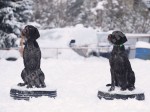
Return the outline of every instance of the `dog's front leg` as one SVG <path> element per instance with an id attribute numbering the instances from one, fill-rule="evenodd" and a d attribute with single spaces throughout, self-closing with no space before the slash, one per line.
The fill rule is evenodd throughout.
<path id="1" fill-rule="evenodd" d="M 115 74 L 113 69 L 110 69 L 111 73 L 111 89 L 110 87 L 109 91 L 114 91 L 115 89 Z"/>
<path id="2" fill-rule="evenodd" d="M 23 83 L 18 83 L 18 86 L 23 86 L 27 85 L 27 79 L 26 81 L 27 74 L 26 70 L 24 69 L 26 68 L 24 68 L 21 74 L 22 80 L 25 82 Z"/>

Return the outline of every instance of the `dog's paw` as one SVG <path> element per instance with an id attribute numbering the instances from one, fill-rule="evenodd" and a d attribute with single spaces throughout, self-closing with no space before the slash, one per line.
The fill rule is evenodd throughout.
<path id="1" fill-rule="evenodd" d="M 133 91 L 135 88 L 133 85 L 132 87 L 128 87 L 129 92 L 130 91 Z"/>
<path id="2" fill-rule="evenodd" d="M 119 90 L 124 91 L 128 88 L 122 88 Z"/>
<path id="3" fill-rule="evenodd" d="M 40 88 L 40 86 L 39 85 L 35 85 L 36 88 Z"/>
<path id="4" fill-rule="evenodd" d="M 19 83 L 16 85 L 21 86 L 25 86 L 27 84 L 25 83 Z"/>
<path id="5" fill-rule="evenodd" d="M 46 86 L 45 84 L 40 86 L 43 88 L 47 87 Z"/>
<path id="6" fill-rule="evenodd" d="M 109 92 L 116 90 L 115 89 L 114 85 L 113 87 L 112 85 L 111 88 L 110 87 Z"/>
<path id="7" fill-rule="evenodd" d="M 27 88 L 34 88 L 30 85 L 27 85 Z"/>

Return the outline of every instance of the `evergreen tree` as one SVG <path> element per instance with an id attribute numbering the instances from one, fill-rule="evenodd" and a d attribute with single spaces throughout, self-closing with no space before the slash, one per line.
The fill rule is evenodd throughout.
<path id="1" fill-rule="evenodd" d="M 127 1 L 132 1 L 130 0 L 115 0 L 116 1 L 114 4 L 114 0 L 107 0 L 108 1 L 107 4 L 104 5 L 105 8 L 103 12 L 103 16 L 102 17 L 106 19 L 103 19 L 102 26 L 101 26 L 104 31 L 114 30 L 116 29 L 120 30 L 124 32 L 131 33 L 147 33 L 150 29 L 150 25 L 148 24 L 150 21 L 148 18 L 150 18 L 150 11 L 149 13 L 148 9 L 142 1 L 138 0 L 134 0 L 132 7 L 128 7 L 131 5 L 126 5 Z"/>
<path id="2" fill-rule="evenodd" d="M 146 6 L 143 2 L 143 0 L 34 0 L 35 2 L 34 20 L 41 24 L 44 28 L 53 28 L 58 27 L 73 26 L 77 24 L 82 24 L 87 27 L 100 28 L 104 31 L 115 30 L 120 30 L 124 32 L 131 33 L 147 33 L 150 29 L 150 23 L 149 25 L 150 19 L 150 12 Z"/>
<path id="3" fill-rule="evenodd" d="M 16 46 L 15 42 L 20 33 L 20 31 L 23 25 L 28 22 L 31 18 L 32 14 L 32 6 L 33 2 L 30 0 L 0 0 L 0 48 L 7 48 L 14 47 Z"/>

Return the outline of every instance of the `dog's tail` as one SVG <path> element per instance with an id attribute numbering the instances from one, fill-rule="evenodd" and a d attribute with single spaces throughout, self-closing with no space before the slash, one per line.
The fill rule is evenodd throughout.
<path id="1" fill-rule="evenodd" d="M 110 84 L 106 84 L 107 87 L 112 85 Z"/>

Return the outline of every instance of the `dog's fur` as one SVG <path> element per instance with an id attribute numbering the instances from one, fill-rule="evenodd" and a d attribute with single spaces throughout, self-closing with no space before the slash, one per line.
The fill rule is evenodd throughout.
<path id="1" fill-rule="evenodd" d="M 109 59 L 110 64 L 111 80 L 111 84 L 106 85 L 112 87 L 108 90 L 111 91 L 115 90 L 115 86 L 117 86 L 121 88 L 121 90 L 125 90 L 127 89 L 131 91 L 135 89 L 134 82 L 135 84 L 135 75 L 131 67 L 131 65 L 129 61 L 128 57 L 125 51 L 125 48 L 123 44 L 124 43 L 127 41 L 126 37 L 122 32 L 118 31 L 114 31 L 113 33 L 108 36 L 109 43 L 110 42 L 114 45 L 113 47 L 113 51 L 112 49 L 111 55 Z"/>
<path id="2" fill-rule="evenodd" d="M 23 78 L 24 83 L 20 83 L 17 85 L 22 86 L 28 85 L 27 86 L 27 88 L 32 88 L 34 86 L 38 88 L 42 87 L 46 87 L 45 83 L 44 82 L 45 77 L 43 72 L 41 70 L 40 65 L 41 57 L 41 53 L 38 43 L 36 41 L 40 36 L 39 31 L 35 27 L 31 25 L 27 25 L 23 30 L 21 34 L 22 38 L 24 38 L 25 42 L 25 46 L 23 52 L 23 56 L 24 64 L 25 68 L 23 70 L 21 74 L 22 80 Z"/>

